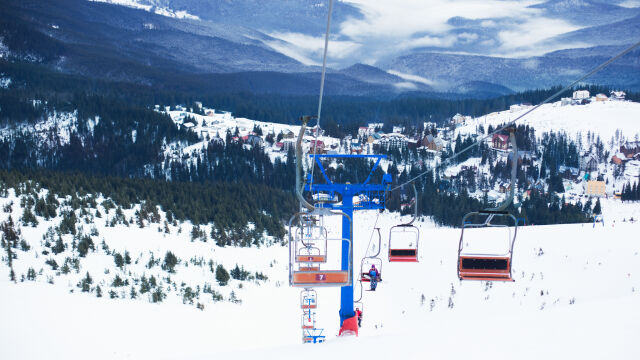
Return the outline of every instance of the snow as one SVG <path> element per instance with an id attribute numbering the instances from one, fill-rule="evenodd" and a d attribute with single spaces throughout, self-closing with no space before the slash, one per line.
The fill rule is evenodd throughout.
<path id="1" fill-rule="evenodd" d="M 629 139 L 633 139 L 636 134 L 640 134 L 640 103 L 624 101 L 595 102 L 589 104 L 560 106 L 560 102 L 543 105 L 517 122 L 517 125 L 529 125 L 534 127 L 538 136 L 546 132 L 564 132 L 575 138 L 579 132 L 585 141 L 588 132 L 599 134 L 603 142 L 615 136 L 615 132 L 619 129 Z M 458 127 L 455 134 L 474 134 L 478 125 L 483 125 L 486 131 L 489 125 L 495 127 L 515 119 L 530 109 L 526 108 L 514 112 L 508 111 L 503 111 L 482 116 L 466 122 L 464 126 Z"/>
<path id="2" fill-rule="evenodd" d="M 141 3 L 141 1 L 131 0 L 87 0 L 93 2 L 101 2 L 118 5 L 124 6 L 136 9 L 139 9 L 154 13 L 158 15 L 175 18 L 181 19 L 185 19 L 200 20 L 198 16 L 191 14 L 184 10 L 175 11 L 175 10 L 166 7 L 162 7 L 145 4 Z"/>
<path id="3" fill-rule="evenodd" d="M 189 241 L 189 223 L 171 227 L 171 234 L 162 234 L 155 224 L 142 229 L 133 226 L 104 227 L 105 215 L 92 221 L 109 247 L 119 252 L 129 251 L 134 261 L 140 257 L 140 263 L 125 266 L 125 270 L 116 269 L 112 257 L 98 248 L 82 261 L 79 273 L 55 276 L 43 262 L 48 256 L 40 255 L 42 233 L 56 221 L 41 221 L 37 228 L 22 227 L 23 236 L 33 248 L 29 252 L 19 251 L 14 266 L 19 277 L 29 266 L 45 271 L 34 281 L 9 283 L 6 261 L 0 267 L 0 359 L 85 359 L 88 354 L 97 359 L 211 359 L 215 358 L 258 359 L 396 358 L 419 359 L 429 357 L 450 359 L 495 358 L 538 359 L 542 358 L 637 359 L 640 355 L 636 340 L 640 329 L 640 261 L 639 222 L 620 221 L 640 213 L 640 204 L 624 204 L 612 199 L 602 201 L 606 226 L 586 224 L 520 227 L 514 250 L 514 283 L 459 282 L 455 273 L 460 229 L 436 227 L 429 219 L 415 222 L 420 229 L 420 263 L 388 263 L 385 258 L 388 229 L 402 220 L 396 213 L 358 212 L 355 217 L 355 272 L 366 249 L 374 223 L 382 229 L 383 281 L 376 292 L 364 292 L 364 320 L 359 338 L 337 338 L 339 289 L 318 288 L 317 326 L 324 328 L 329 341 L 318 345 L 301 345 L 299 290 L 287 287 L 287 248 L 279 245 L 256 248 L 219 248 L 211 242 Z M 227 286 L 213 286 L 227 298 L 232 289 L 243 303 L 205 301 L 204 311 L 181 303 L 179 293 L 172 289 L 163 303 L 151 305 L 145 297 L 108 299 L 106 284 L 103 298 L 80 292 L 75 283 L 89 270 L 96 283 L 120 274 L 154 274 L 166 284 L 167 275 L 177 282 L 216 284 L 209 269 L 180 263 L 174 275 L 144 266 L 151 251 L 157 258 L 169 249 L 183 260 L 195 256 L 225 264 L 228 269 L 238 263 L 250 271 L 262 271 L 270 278 L 265 282 L 233 281 Z M 12 190 L 7 199 L 0 199 L 1 206 L 13 201 L 13 216 L 16 220 L 22 212 Z M 339 219 L 326 219 L 330 237 L 337 237 Z M 46 276 L 52 276 L 54 284 L 47 284 Z M 134 209 L 125 211 L 127 217 L 133 216 Z M 2 212 L 0 221 L 10 215 Z"/>
<path id="4" fill-rule="evenodd" d="M 12 81 L 10 77 L 0 77 L 0 88 L 7 89 L 11 85 Z M 1 73 L 0 75 L 2 75 Z"/>

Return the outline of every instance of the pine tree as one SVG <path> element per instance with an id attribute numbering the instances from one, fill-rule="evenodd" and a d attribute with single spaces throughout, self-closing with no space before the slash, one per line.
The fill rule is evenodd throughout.
<path id="1" fill-rule="evenodd" d="M 222 266 L 224 265 L 219 264 L 216 268 L 215 278 L 219 285 L 224 286 L 226 286 L 230 278 L 230 276 L 226 269 Z"/>
<path id="2" fill-rule="evenodd" d="M 596 203 L 593 210 L 593 214 L 598 215 L 602 214 L 601 213 L 601 207 L 600 200 L 601 199 L 597 198 Z"/>
<path id="3" fill-rule="evenodd" d="M 169 273 L 173 273 L 176 265 L 177 265 L 178 261 L 177 257 L 172 253 L 173 252 L 168 251 L 165 256 L 163 264 L 161 266 L 162 269 L 169 272 Z"/>

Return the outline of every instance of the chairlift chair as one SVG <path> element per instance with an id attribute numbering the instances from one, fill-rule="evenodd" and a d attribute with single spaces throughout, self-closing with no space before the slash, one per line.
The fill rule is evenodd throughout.
<path id="1" fill-rule="evenodd" d="M 313 329 L 315 326 L 315 313 L 311 313 L 310 310 L 306 310 L 302 315 L 301 327 L 303 330 Z"/>
<path id="2" fill-rule="evenodd" d="M 339 215 L 347 218 L 351 224 L 351 218 L 343 212 L 339 212 L 331 211 L 327 209 L 318 208 L 310 212 L 301 212 L 293 215 L 289 222 L 289 282 L 291 286 L 309 288 L 319 286 L 323 287 L 334 286 L 332 287 L 350 286 L 352 282 L 353 247 L 351 238 L 342 238 L 328 239 L 326 229 L 314 233 L 321 234 L 319 238 L 299 236 L 297 234 L 308 234 L 305 224 L 309 223 L 301 220 L 302 216 L 310 215 Z M 326 244 L 327 241 L 336 241 L 342 244 L 347 243 L 349 251 L 347 255 L 350 259 L 348 269 L 344 270 L 339 266 L 334 270 L 328 270 L 320 269 L 315 258 L 309 259 L 304 259 L 299 257 L 298 249 L 307 248 L 309 244 L 317 239 L 321 243 Z M 298 228 L 294 230 L 294 222 Z M 326 260 L 326 249 L 325 251 L 325 262 Z M 353 234 L 352 227 L 350 233 Z"/>
<path id="3" fill-rule="evenodd" d="M 378 272 L 378 277 L 377 281 L 382 283 L 382 276 L 381 278 L 382 270 L 382 259 L 375 257 L 370 258 L 368 257 L 362 259 L 361 264 L 361 281 L 366 282 L 370 282 L 371 280 L 369 273 L 369 269 L 371 268 L 371 264 L 375 266 Z"/>
<path id="4" fill-rule="evenodd" d="M 394 226 L 390 229 L 389 240 L 389 262 L 418 262 L 419 229 L 411 224 L 402 224 Z"/>
<path id="5" fill-rule="evenodd" d="M 311 289 L 304 289 L 301 293 L 300 299 L 301 301 L 301 307 L 303 310 L 312 309 L 316 309 L 317 307 L 317 293 L 315 290 Z"/>
<path id="6" fill-rule="evenodd" d="M 381 247 L 382 243 L 380 229 L 375 227 L 375 231 L 377 231 L 378 237 L 378 241 L 376 246 L 374 242 L 375 250 L 375 254 L 363 257 L 361 261 L 360 272 L 360 282 L 370 282 L 371 280 L 369 273 L 372 264 L 375 266 L 378 272 L 378 277 L 377 281 L 380 282 L 382 281 L 381 273 L 382 275 L 382 261 L 379 257 Z M 365 255 L 368 253 L 369 249 L 368 247 Z"/>
<path id="7" fill-rule="evenodd" d="M 415 186 L 413 183 L 412 185 L 415 197 L 414 216 L 410 222 L 391 227 L 389 234 L 389 262 L 418 262 L 419 229 L 412 224 L 417 218 L 418 214 L 417 191 Z"/>
<path id="8" fill-rule="evenodd" d="M 511 182 L 509 194 L 501 204 L 495 208 L 469 213 L 462 218 L 462 229 L 459 243 L 457 269 L 459 279 L 464 280 L 509 281 L 513 281 L 512 270 L 513 248 L 517 234 L 518 224 L 516 217 L 505 210 L 513 201 L 515 191 L 518 159 L 517 145 L 514 128 L 508 128 L 511 147 L 512 160 L 511 173 Z M 499 241 L 492 233 L 487 237 L 487 233 L 502 228 L 507 232 L 506 243 L 503 250 L 495 250 L 487 251 L 473 249 L 469 251 L 469 234 L 484 235 L 482 239 L 487 243 Z M 470 217 L 485 217 L 483 222 L 475 222 L 469 221 Z M 492 224 L 493 219 L 506 219 L 506 224 Z M 512 228 L 507 224 L 512 223 Z M 511 230 L 513 227 L 513 235 Z"/>
<path id="9" fill-rule="evenodd" d="M 316 225 L 316 222 L 307 220 L 303 217 L 301 220 L 301 225 L 296 232 L 295 250 L 296 252 L 295 263 L 326 263 L 327 259 L 327 229 L 321 225 Z"/>
<path id="10" fill-rule="evenodd" d="M 505 211 L 488 211 L 483 211 L 468 213 L 463 219 L 462 233 L 459 244 L 458 255 L 458 277 L 462 280 L 510 281 L 514 281 L 512 277 L 512 265 L 513 247 L 517 233 L 517 221 L 514 216 Z M 482 228 L 486 229 L 495 228 L 503 228 L 507 230 L 506 247 L 505 251 L 465 251 L 465 240 L 468 241 L 468 233 Z M 513 225 L 513 236 L 511 236 L 511 228 L 507 225 L 490 223 L 496 218 L 506 218 L 512 221 Z M 485 222 L 480 223 L 467 222 L 467 219 L 473 216 L 486 216 Z M 467 234 L 465 239 L 465 230 Z"/>

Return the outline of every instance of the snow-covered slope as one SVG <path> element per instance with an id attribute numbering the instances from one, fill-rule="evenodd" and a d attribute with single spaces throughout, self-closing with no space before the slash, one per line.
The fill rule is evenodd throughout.
<path id="1" fill-rule="evenodd" d="M 560 102 L 546 104 L 517 122 L 517 125 L 529 125 L 535 128 L 536 132 L 540 134 L 547 132 L 564 132 L 574 138 L 579 133 L 585 141 L 588 132 L 599 135 L 603 141 L 609 141 L 618 131 L 628 139 L 632 139 L 640 133 L 640 103 L 611 101 L 601 102 L 595 102 L 585 105 L 571 105 L 561 106 Z M 515 119 L 528 111 L 531 107 L 524 107 L 514 111 L 505 111 L 489 114 L 479 117 L 456 129 L 462 134 L 475 133 L 476 126 L 483 125 L 486 130 L 490 124 L 494 127 Z"/>
<path id="2" fill-rule="evenodd" d="M 560 358 L 597 358 L 637 359 L 640 353 L 635 341 L 640 329 L 640 260 L 639 223 L 621 222 L 639 214 L 638 205 L 621 207 L 619 201 L 603 201 L 605 226 L 588 224 L 521 227 L 513 255 L 515 283 L 460 282 L 455 274 L 459 229 L 435 228 L 429 221 L 420 222 L 420 264 L 389 264 L 383 256 L 383 281 L 376 292 L 364 292 L 364 319 L 359 338 L 338 338 L 338 289 L 319 289 L 318 327 L 324 328 L 329 341 L 319 345 L 300 345 L 299 291 L 287 286 L 287 249 L 278 244 L 259 249 L 220 248 L 210 242 L 191 242 L 185 233 L 191 228 L 184 224 L 182 235 L 171 226 L 171 234 L 161 234 L 154 225 L 143 229 L 121 225 L 104 229 L 96 218 L 100 237 L 110 249 L 130 252 L 135 262 L 120 271 L 99 244 L 82 261 L 78 274 L 55 275 L 43 261 L 41 238 L 46 225 L 43 221 L 37 229 L 22 227 L 23 237 L 32 246 L 29 251 L 19 251 L 14 264 L 18 278 L 32 266 L 38 274 L 34 281 L 11 283 L 5 261 L 0 268 L 0 357 L 4 359 L 84 359 L 89 354 L 96 359 L 153 358 L 317 359 L 359 357 L 376 359 L 437 357 L 446 359 L 511 357 L 519 359 Z M 163 255 L 168 249 L 184 260 L 192 256 L 210 258 L 229 267 L 236 263 L 269 276 L 266 282 L 232 280 L 228 286 L 213 285 L 224 297 L 225 301 L 206 302 L 203 310 L 180 302 L 180 292 L 167 283 L 214 284 L 213 274 L 206 268 L 179 263 L 174 274 L 142 265 L 150 252 Z M 162 304 L 152 304 L 143 296 L 131 300 L 127 294 L 109 300 L 107 279 L 144 272 L 156 273 L 168 296 Z M 365 252 L 377 214 L 373 211 L 355 215 L 355 259 L 360 259 Z M 89 270 L 94 278 L 94 286 L 104 280 L 103 297 L 97 299 L 95 291 L 83 294 L 75 283 Z M 388 228 L 400 220 L 396 214 L 382 213 L 377 220 L 383 235 L 383 254 L 385 254 Z M 242 301 L 241 305 L 227 301 L 231 289 Z M 329 221 L 332 231 L 337 232 L 337 222 Z M 9 213 L 0 213 L 0 220 L 6 219 Z M 140 252 L 143 261 L 135 265 Z M 12 199 L 0 199 L 5 205 Z"/>

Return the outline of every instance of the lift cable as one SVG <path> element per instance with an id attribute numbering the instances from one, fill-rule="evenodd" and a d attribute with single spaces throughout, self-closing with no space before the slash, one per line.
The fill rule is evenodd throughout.
<path id="1" fill-rule="evenodd" d="M 325 80 L 327 55 L 329 40 L 333 0 L 329 0 L 329 4 L 327 22 L 326 32 L 325 37 L 323 59 L 321 75 L 320 88 L 318 106 L 317 114 L 316 118 L 315 137 L 313 149 L 313 162 L 311 165 L 311 176 L 309 189 L 312 190 L 313 183 L 313 179 L 315 164 L 317 156 L 318 137 L 320 132 L 320 124 L 321 114 Z"/>

